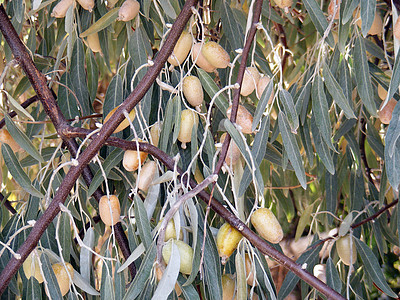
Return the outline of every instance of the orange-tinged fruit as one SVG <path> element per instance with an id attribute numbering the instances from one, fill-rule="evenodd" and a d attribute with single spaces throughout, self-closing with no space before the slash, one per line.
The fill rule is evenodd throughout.
<path id="1" fill-rule="evenodd" d="M 120 8 L 118 14 L 118 20 L 121 21 L 127 22 L 133 19 L 138 15 L 140 8 L 140 4 L 138 1 L 134 0 L 125 0 L 121 7 Z"/>
<path id="2" fill-rule="evenodd" d="M 247 110 L 246 108 L 240 105 L 238 107 L 236 122 L 241 128 L 242 133 L 250 134 L 252 133 L 252 129 L 253 117 Z M 227 112 L 227 116 L 230 120 L 231 114 L 232 106 L 231 106 L 227 109 L 226 114 Z"/>
<path id="3" fill-rule="evenodd" d="M 254 227 L 261 237 L 272 243 L 278 243 L 282 240 L 283 236 L 283 231 L 281 226 L 279 222 L 273 212 L 267 208 L 258 208 L 251 216 L 251 222 Z"/>
<path id="4" fill-rule="evenodd" d="M 251 94 L 256 88 L 259 82 L 260 78 L 260 74 L 257 69 L 258 68 L 252 67 L 247 67 L 245 71 L 240 92 L 241 96 L 247 96 Z"/>
<path id="5" fill-rule="evenodd" d="M 101 48 L 99 40 L 98 34 L 97 32 L 90 35 L 88 35 L 86 40 L 89 47 L 93 52 L 100 52 L 101 50 Z"/>
<path id="6" fill-rule="evenodd" d="M 4 129 L 0 129 L 0 143 L 5 143 L 9 145 L 14 152 L 17 152 L 22 150 L 22 149 L 19 145 L 13 138 L 9 133 L 7 129 L 3 128 Z"/>
<path id="7" fill-rule="evenodd" d="M 396 100 L 392 98 L 386 105 L 384 108 L 379 110 L 378 115 L 378 116 L 380 120 L 383 124 L 389 124 L 391 120 L 393 111 L 397 103 L 397 101 Z M 382 106 L 384 103 L 384 102 L 380 105 Z"/>
<path id="8" fill-rule="evenodd" d="M 341 0 L 331 0 L 331 1 L 328 7 L 328 14 L 331 20 L 332 19 L 339 19 L 340 11 L 340 6 Z M 335 9 L 336 10 L 336 14 L 335 11 Z M 335 13 L 335 16 L 334 14 Z"/>
<path id="9" fill-rule="evenodd" d="M 99 211 L 101 219 L 103 223 L 109 226 L 113 226 L 114 225 L 120 221 L 120 214 L 121 210 L 120 207 L 120 203 L 118 197 L 114 195 L 110 195 L 110 197 L 108 200 L 107 195 L 105 195 L 100 198 L 99 205 Z"/>
<path id="10" fill-rule="evenodd" d="M 51 16 L 57 18 L 64 18 L 68 10 L 71 5 L 75 4 L 75 0 L 60 0 L 62 1 L 58 2 L 56 6 L 54 7 L 52 11 Z"/>
<path id="11" fill-rule="evenodd" d="M 247 252 L 245 255 L 245 266 L 246 272 L 247 284 L 253 286 L 257 286 L 257 282 L 255 281 L 253 265 L 249 255 Z"/>
<path id="12" fill-rule="evenodd" d="M 155 176 L 157 171 L 157 163 L 154 161 L 148 161 L 141 169 L 138 184 L 138 188 L 144 191 L 147 191 Z"/>
<path id="13" fill-rule="evenodd" d="M 187 143 L 191 142 L 192 130 L 194 125 L 198 123 L 198 117 L 197 113 L 189 109 L 188 109 L 181 111 L 181 118 L 180 129 L 178 137 L 178 139 L 182 144 L 181 146 L 184 150 L 186 147 L 186 143 Z"/>
<path id="14" fill-rule="evenodd" d="M 339 256 L 343 263 L 346 265 L 354 264 L 356 262 L 357 258 L 357 252 L 355 244 L 353 239 L 348 235 L 341 237 L 337 240 L 336 241 L 336 249 Z M 351 249 L 353 251 L 350 251 L 350 247 Z M 351 264 L 350 262 L 351 259 Z"/>
<path id="15" fill-rule="evenodd" d="M 93 12 L 92 11 L 94 7 L 94 0 L 77 0 L 80 5 L 81 5 L 83 9 L 88 10 L 89 12 Z"/>
<path id="16" fill-rule="evenodd" d="M 160 135 L 161 131 L 160 124 L 161 123 L 157 122 L 155 123 L 154 123 L 150 130 L 151 140 L 153 145 L 157 147 L 158 145 Z"/>
<path id="17" fill-rule="evenodd" d="M 265 76 L 261 77 L 257 85 L 256 94 L 257 94 L 257 98 L 260 99 L 264 91 L 270 82 L 270 78 L 268 76 L 264 75 Z M 268 101 L 268 104 L 271 104 L 273 100 L 274 96 L 274 92 L 272 89 L 271 95 Z"/>
<path id="18" fill-rule="evenodd" d="M 313 275 L 319 279 L 323 282 L 326 283 L 326 264 L 318 264 L 314 266 L 313 271 Z"/>
<path id="19" fill-rule="evenodd" d="M 203 46 L 201 51 L 206 60 L 212 65 L 217 68 L 225 68 L 229 65 L 230 61 L 230 59 L 229 55 L 223 47 L 215 42 L 211 41 L 207 42 Z"/>
<path id="20" fill-rule="evenodd" d="M 241 153 L 238 147 L 235 142 L 231 139 L 227 154 L 225 160 L 225 162 L 229 165 L 234 165 L 239 161 L 241 157 Z M 226 137 L 227 133 L 223 133 L 220 139 L 220 142 L 223 143 Z"/>
<path id="21" fill-rule="evenodd" d="M 57 263 L 51 266 L 55 274 L 62 296 L 66 295 L 68 292 L 70 288 L 71 284 L 70 278 L 73 279 L 74 275 L 74 271 L 72 265 L 66 262 L 66 269 L 62 263 Z"/>
<path id="22" fill-rule="evenodd" d="M 24 273 L 27 278 L 28 279 L 33 276 L 40 284 L 44 281 L 41 273 L 39 264 L 40 256 L 37 251 L 34 251 L 30 253 L 30 254 L 26 259 L 23 264 L 23 267 Z"/>
<path id="23" fill-rule="evenodd" d="M 190 274 L 192 270 L 193 258 L 193 249 L 187 244 L 183 242 L 183 241 L 170 239 L 164 246 L 162 250 L 162 255 L 164 260 L 167 265 L 169 261 L 171 256 L 172 248 L 172 243 L 175 243 L 179 251 L 180 259 L 180 271 L 181 273 L 189 275 Z"/>
<path id="24" fill-rule="evenodd" d="M 196 65 L 205 71 L 210 73 L 215 71 L 216 69 L 217 68 L 208 62 L 208 61 L 203 55 L 201 51 L 202 45 L 201 43 L 197 43 L 193 45 L 192 50 L 191 57 L 192 55 L 192 60 L 196 62 Z"/>
<path id="25" fill-rule="evenodd" d="M 140 163 L 141 166 L 142 165 L 147 157 L 148 154 L 145 152 L 134 150 L 126 150 L 124 154 L 123 161 L 123 165 L 126 170 L 132 172 L 138 169 Z M 139 142 L 141 142 L 140 139 Z"/>
<path id="26" fill-rule="evenodd" d="M 186 31 L 184 31 L 179 38 L 170 57 L 169 56 L 168 61 L 171 65 L 176 66 L 178 66 L 184 62 L 189 53 L 193 43 L 193 41 L 192 37 L 190 33 Z"/>
<path id="27" fill-rule="evenodd" d="M 236 289 L 235 285 L 235 281 L 230 275 L 226 274 L 224 274 L 221 279 L 222 283 L 223 299 L 224 300 L 229 300 L 236 299 L 235 293 Z"/>
<path id="28" fill-rule="evenodd" d="M 129 120 L 127 118 L 123 119 L 123 120 L 114 131 L 114 133 L 117 133 L 123 130 L 130 125 L 130 123 L 131 121 L 132 123 L 135 118 L 135 114 L 136 115 L 135 109 L 133 109 L 129 114 Z M 120 106 L 117 106 L 109 112 L 105 119 L 103 123 L 106 123 L 112 116 L 119 107 Z M 129 121 L 130 120 L 130 122 Z"/>
<path id="29" fill-rule="evenodd" d="M 187 101 L 193 106 L 198 106 L 202 104 L 204 96 L 202 85 L 198 77 L 194 76 L 188 76 L 183 79 L 183 83 L 182 87 L 183 93 Z"/>
<path id="30" fill-rule="evenodd" d="M 237 247 L 239 243 L 242 238 L 242 234 L 238 231 L 232 226 L 228 223 L 224 223 L 220 228 L 217 235 L 217 240 L 216 242 L 219 255 L 221 258 L 222 264 L 225 264 L 228 258 L 230 257 Z"/>

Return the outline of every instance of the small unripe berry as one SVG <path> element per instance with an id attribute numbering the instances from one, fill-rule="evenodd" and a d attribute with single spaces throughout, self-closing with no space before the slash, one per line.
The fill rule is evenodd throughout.
<path id="1" fill-rule="evenodd" d="M 341 0 L 331 0 L 331 1 L 328 7 L 328 14 L 331 20 L 332 19 L 339 19 L 340 11 L 340 4 Z M 335 10 L 336 8 L 336 13 L 334 16 Z"/>
<path id="2" fill-rule="evenodd" d="M 172 243 L 175 243 L 179 251 L 180 259 L 180 271 L 181 273 L 189 275 L 190 274 L 192 270 L 193 258 L 193 251 L 192 247 L 191 247 L 182 241 L 170 239 L 165 245 L 162 250 L 162 255 L 164 260 L 167 265 L 169 261 L 171 256 L 172 248 Z"/>
<path id="3" fill-rule="evenodd" d="M 239 243 L 242 238 L 242 234 L 238 231 L 232 226 L 228 223 L 224 223 L 220 228 L 217 235 L 217 240 L 216 242 L 219 254 L 220 255 L 222 264 L 225 264 L 228 258 L 230 257 L 237 247 Z"/>
<path id="4" fill-rule="evenodd" d="M 198 114 L 193 111 L 189 109 L 188 109 L 181 111 L 181 118 L 180 129 L 178 137 L 178 139 L 182 144 L 181 146 L 184 150 L 186 147 L 186 143 L 187 143 L 191 142 L 191 138 L 193 126 L 198 123 Z"/>
<path id="5" fill-rule="evenodd" d="M 100 42 L 99 39 L 98 34 L 97 32 L 90 35 L 88 35 L 86 40 L 89 47 L 93 52 L 100 52 L 101 50 Z"/>
<path id="6" fill-rule="evenodd" d="M 123 130 L 130 125 L 129 120 L 125 118 L 118 126 L 114 131 L 114 133 L 117 133 Z M 106 123 L 112 116 L 119 107 L 119 105 L 112 110 L 110 111 L 104 120 L 103 124 L 104 123 Z M 135 118 L 136 113 L 134 108 L 129 114 L 129 118 L 132 123 Z"/>
<path id="7" fill-rule="evenodd" d="M 236 289 L 235 285 L 235 281 L 230 275 L 226 274 L 224 274 L 221 279 L 222 283 L 223 299 L 224 300 L 229 300 L 236 299 L 235 293 Z M 234 297 L 235 295 L 235 299 Z"/>
<path id="8" fill-rule="evenodd" d="M 93 12 L 92 11 L 94 7 L 94 0 L 77 0 L 80 5 L 81 5 L 83 9 L 88 10 L 89 12 Z"/>
<path id="9" fill-rule="evenodd" d="M 251 216 L 251 222 L 254 227 L 261 237 L 272 243 L 278 243 L 282 240 L 283 236 L 283 231 L 281 226 L 272 211 L 267 208 L 258 208 Z"/>
<path id="10" fill-rule="evenodd" d="M 247 284 L 253 286 L 257 286 L 257 282 L 255 281 L 254 274 L 253 266 L 252 262 L 248 253 L 246 253 L 245 256 L 245 264 L 246 272 Z"/>
<path id="11" fill-rule="evenodd" d="M 66 262 L 66 269 L 62 263 L 57 263 L 51 266 L 54 272 L 61 292 L 62 296 L 66 295 L 68 292 L 70 288 L 72 282 L 70 280 L 70 276 L 72 280 L 74 276 L 74 271 L 72 265 Z"/>
<path id="12" fill-rule="evenodd" d="M 120 7 L 118 15 L 118 20 L 121 21 L 127 22 L 133 19 L 138 15 L 140 8 L 140 4 L 138 1 L 134 0 L 125 0 L 121 7 Z"/>
<path id="13" fill-rule="evenodd" d="M 9 145 L 14 152 L 17 152 L 22 150 L 22 149 L 19 145 L 13 138 L 9 133 L 7 129 L 3 128 L 4 129 L 0 129 L 0 143 L 5 143 Z"/>
<path id="14" fill-rule="evenodd" d="M 229 55 L 222 46 L 213 41 L 209 41 L 203 45 L 202 52 L 203 55 L 210 64 L 217 68 L 225 68 L 229 65 L 230 61 L 230 59 Z"/>
<path id="15" fill-rule="evenodd" d="M 188 32 L 184 31 L 179 38 L 170 57 L 169 56 L 168 61 L 171 65 L 176 66 L 178 66 L 184 62 L 189 53 L 193 43 L 192 35 Z"/>
<path id="16" fill-rule="evenodd" d="M 391 98 L 384 108 L 379 110 L 378 115 L 378 116 L 380 120 L 383 124 L 389 124 L 392 118 L 392 114 L 397 102 L 394 98 Z M 383 104 L 382 102 L 382 104 L 381 107 Z"/>
<path id="17" fill-rule="evenodd" d="M 101 219 L 103 223 L 109 226 L 112 226 L 119 222 L 121 209 L 120 211 L 120 203 L 118 197 L 114 195 L 110 195 L 110 197 L 108 200 L 107 195 L 105 195 L 100 198 L 99 205 L 99 211 Z"/>
<path id="18" fill-rule="evenodd" d="M 247 110 L 246 108 L 240 105 L 238 107 L 236 122 L 241 128 L 242 133 L 250 134 L 252 133 L 252 129 L 253 117 Z M 232 106 L 231 106 L 227 109 L 226 114 L 227 112 L 227 116 L 230 120 L 231 114 Z"/>
<path id="19" fill-rule="evenodd" d="M 313 271 L 313 275 L 319 279 L 323 282 L 326 283 L 326 265 L 324 264 L 318 264 L 314 266 Z"/>
<path id="20" fill-rule="evenodd" d="M 261 77 L 257 85 L 256 94 L 257 94 L 257 98 L 260 99 L 264 91 L 268 85 L 270 81 L 270 79 L 269 77 L 265 75 L 266 76 Z M 274 96 L 274 91 L 272 90 L 270 97 L 268 101 L 268 104 L 271 104 L 273 100 Z"/>
<path id="21" fill-rule="evenodd" d="M 39 262 L 40 258 L 40 254 L 38 254 L 38 251 L 33 251 L 35 252 L 31 252 L 24 262 L 23 267 L 24 273 L 27 278 L 28 279 L 33 276 L 40 283 L 44 282 L 40 269 Z"/>
<path id="22" fill-rule="evenodd" d="M 228 151 L 225 160 L 225 161 L 229 166 L 231 165 L 233 166 L 234 165 L 240 160 L 241 154 L 240 150 L 232 138 L 228 149 Z M 226 137 L 227 133 L 223 133 L 220 139 L 220 142 L 223 143 Z"/>
<path id="23" fill-rule="evenodd" d="M 138 169 L 140 163 L 141 166 L 142 165 L 147 157 L 148 154 L 145 152 L 134 150 L 126 150 L 124 154 L 123 161 L 123 165 L 126 170 L 132 172 Z M 139 142 L 141 142 L 140 139 Z"/>
<path id="24" fill-rule="evenodd" d="M 53 9 L 51 15 L 52 17 L 59 18 L 64 18 L 68 10 L 71 5 L 75 4 L 75 1 L 73 0 L 61 0 Z"/>
<path id="25" fill-rule="evenodd" d="M 196 65 L 205 71 L 210 73 L 215 71 L 216 69 L 217 68 L 208 62 L 208 61 L 203 55 L 200 48 L 202 47 L 201 43 L 197 43 L 193 45 L 192 50 L 192 54 L 191 54 L 193 62 L 194 61 L 196 61 Z"/>
<path id="26" fill-rule="evenodd" d="M 348 235 L 341 237 L 336 241 L 336 249 L 339 256 L 342 261 L 345 265 L 350 265 L 350 259 L 352 264 L 356 263 L 357 257 L 357 252 L 355 244 L 353 239 Z M 351 257 L 350 248 L 352 249 L 352 255 Z"/>
<path id="27" fill-rule="evenodd" d="M 182 87 L 183 93 L 186 99 L 191 105 L 195 107 L 201 105 L 204 97 L 202 85 L 198 77 L 194 76 L 188 76 L 183 79 L 183 83 Z"/>
<path id="28" fill-rule="evenodd" d="M 157 163 L 154 161 L 149 160 L 143 167 L 142 167 L 140 172 L 138 184 L 138 188 L 146 192 L 149 188 L 149 187 L 152 182 L 157 171 Z"/>
<path id="29" fill-rule="evenodd" d="M 247 96 L 249 95 L 255 90 L 260 79 L 260 75 L 256 67 L 247 67 L 245 71 L 243 79 L 241 88 L 240 93 L 243 96 Z"/>

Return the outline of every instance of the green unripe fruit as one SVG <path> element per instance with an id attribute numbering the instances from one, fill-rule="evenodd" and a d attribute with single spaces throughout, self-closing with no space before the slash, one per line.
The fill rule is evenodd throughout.
<path id="1" fill-rule="evenodd" d="M 353 265 L 356 262 L 357 258 L 357 252 L 355 244 L 353 239 L 348 235 L 341 237 L 336 241 L 336 248 L 338 255 L 344 264 L 349 266 L 352 262 Z M 352 254 L 350 250 L 350 248 L 352 250 Z"/>
<path id="2" fill-rule="evenodd" d="M 164 260 L 167 265 L 169 261 L 171 256 L 172 248 L 172 243 L 175 243 L 179 251 L 180 259 L 180 272 L 187 275 L 191 274 L 193 261 L 193 249 L 188 245 L 182 241 L 170 239 L 165 245 L 162 250 L 162 255 Z"/>

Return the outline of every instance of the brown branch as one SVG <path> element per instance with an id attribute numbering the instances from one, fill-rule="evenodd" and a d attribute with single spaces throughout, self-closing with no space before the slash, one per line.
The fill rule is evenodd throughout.
<path id="1" fill-rule="evenodd" d="M 104 124 L 98 135 L 77 159 L 77 165 L 70 168 L 49 206 L 42 216 L 39 218 L 25 241 L 17 251 L 21 256 L 20 260 L 12 257 L 0 275 L 0 293 L 3 293 L 10 281 L 30 252 L 34 249 L 43 233 L 51 221 L 56 217 L 60 210 L 59 205 L 64 202 L 74 184 L 82 172 L 84 180 L 88 179 L 89 168 L 85 175 L 85 168 L 115 129 L 122 121 L 125 117 L 123 112 L 132 110 L 144 96 L 153 83 L 160 72 L 172 51 L 181 33 L 192 14 L 191 7 L 197 3 L 197 0 L 187 0 L 181 11 L 172 27 L 165 43 L 158 53 L 153 66 L 149 67 L 147 72 L 135 89 L 120 106 L 115 112 L 112 118 Z M 3 5 L 0 8 L 0 28 L 18 61 L 24 60 L 20 62 L 26 73 L 34 76 L 33 81 L 38 85 L 42 85 L 47 88 L 44 76 L 33 67 L 33 62 L 19 39 L 4 10 Z M 49 115 L 54 117 L 54 123 L 60 136 L 63 136 L 63 132 L 67 126 L 57 104 L 54 107 L 55 101 L 51 94 L 41 90 L 35 85 L 35 89 L 44 106 L 46 111 Z M 120 223 L 116 223 L 116 229 L 121 228 Z M 119 237 L 116 235 L 118 243 L 120 242 Z M 32 65 L 25 62 L 32 61 Z M 127 238 L 122 230 L 123 237 Z M 76 153 L 70 153 L 76 157 Z M 72 140 L 68 139 L 66 143 Z"/>
<path id="2" fill-rule="evenodd" d="M 5 198 L 1 192 L 0 194 L 0 202 L 2 202 L 4 206 L 8 209 L 11 214 L 16 214 L 17 212 L 8 200 L 7 198 L 5 201 L 3 201 Z"/>
<path id="3" fill-rule="evenodd" d="M 368 179 L 371 184 L 375 186 L 374 180 L 373 180 L 371 172 L 371 168 L 369 167 L 368 162 L 366 156 L 365 148 L 366 134 L 366 120 L 363 118 L 362 117 L 360 121 L 361 125 L 361 134 L 359 144 L 360 151 L 360 155 L 364 165 L 366 174 Z"/>

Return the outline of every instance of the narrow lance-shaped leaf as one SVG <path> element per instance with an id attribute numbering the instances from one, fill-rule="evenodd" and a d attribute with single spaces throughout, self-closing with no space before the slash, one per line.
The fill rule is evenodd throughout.
<path id="1" fill-rule="evenodd" d="M 199 68 L 197 70 L 199 77 L 199 78 L 204 89 L 210 97 L 211 99 L 220 89 L 216 84 L 211 76 L 205 71 Z M 218 108 L 222 113 L 225 117 L 226 115 L 226 110 L 227 110 L 229 106 L 228 101 L 225 95 L 223 94 L 219 94 L 219 96 L 215 99 L 215 103 Z"/>
<path id="2" fill-rule="evenodd" d="M 232 10 L 227 1 L 221 1 L 219 8 L 221 15 L 221 20 L 224 31 L 233 50 L 234 49 L 238 49 L 243 47 L 243 31 L 240 26 L 240 24 L 236 21 Z"/>
<path id="3" fill-rule="evenodd" d="M 299 124 L 299 120 L 295 107 L 293 99 L 291 95 L 288 91 L 284 90 L 279 90 L 279 95 L 280 103 L 283 105 L 285 113 L 288 119 L 291 128 L 291 132 L 295 133 L 296 135 Z"/>
<path id="4" fill-rule="evenodd" d="M 333 162 L 332 156 L 330 151 L 326 144 L 322 138 L 321 134 L 317 126 L 315 121 L 315 117 L 313 116 L 311 120 L 311 130 L 313 137 L 316 150 L 322 162 L 328 171 L 329 173 L 334 174 L 335 172 L 335 168 Z"/>
<path id="5" fill-rule="evenodd" d="M 399 169 L 400 161 L 400 141 L 399 137 L 400 131 L 400 106 L 398 103 L 394 109 L 392 115 L 392 119 L 389 125 L 388 130 L 386 136 L 386 146 L 384 150 L 386 172 L 389 182 L 395 191 L 397 192 L 399 187 L 400 181 L 400 167 Z"/>
<path id="6" fill-rule="evenodd" d="M 257 105 L 256 108 L 254 115 L 252 126 L 252 131 L 255 131 L 262 117 L 269 100 L 273 91 L 273 81 L 271 80 L 268 84 L 266 88 L 261 96 L 260 100 Z"/>
<path id="7" fill-rule="evenodd" d="M 102 30 L 110 25 L 117 19 L 118 15 L 119 7 L 117 7 L 109 11 L 93 24 L 85 31 L 79 35 L 82 38 L 98 32 Z"/>
<path id="8" fill-rule="evenodd" d="M 360 11 L 361 19 L 362 23 L 361 30 L 364 37 L 366 37 L 368 33 L 368 32 L 372 25 L 375 17 L 376 4 L 376 0 L 363 0 L 362 2 L 361 0 Z"/>
<path id="9" fill-rule="evenodd" d="M 400 55 L 397 55 L 395 61 L 393 68 L 393 71 L 387 95 L 384 103 L 382 104 L 381 109 L 387 104 L 390 99 L 392 99 L 399 87 L 400 83 Z"/>

